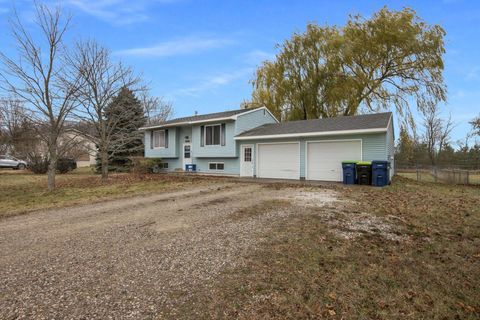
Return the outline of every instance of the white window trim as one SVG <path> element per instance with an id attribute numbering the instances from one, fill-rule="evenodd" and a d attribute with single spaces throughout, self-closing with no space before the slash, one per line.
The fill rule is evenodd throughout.
<path id="1" fill-rule="evenodd" d="M 249 144 L 247 145 L 241 145 L 241 150 L 242 152 L 241 157 L 242 155 L 242 161 L 245 162 L 249 162 L 253 164 L 253 160 L 254 146 Z M 245 161 L 245 157 L 244 151 L 245 153 L 245 148 L 249 148 L 251 149 L 250 160 L 251 161 Z"/>
<path id="2" fill-rule="evenodd" d="M 225 171 L 225 163 L 223 162 L 209 162 L 208 165 L 208 170 L 211 171 Z M 224 169 L 210 169 L 210 165 L 212 164 L 216 164 L 217 167 L 218 165 L 219 164 L 223 164 Z"/>
<path id="3" fill-rule="evenodd" d="M 222 124 L 213 124 L 211 125 L 205 125 L 204 128 L 204 146 L 207 147 L 212 147 L 221 146 L 222 136 Z M 206 139 L 207 133 L 206 135 L 207 127 L 214 127 L 219 125 L 220 129 L 219 144 L 208 144 L 206 143 Z M 213 138 L 213 129 L 212 132 L 212 143 L 214 139 Z"/>
<path id="4" fill-rule="evenodd" d="M 167 130 L 153 130 L 153 149 L 165 149 L 166 140 L 165 131 Z M 155 147 L 155 133 L 158 132 L 163 132 L 164 147 L 163 145 L 163 147 L 159 146 L 160 147 Z"/>

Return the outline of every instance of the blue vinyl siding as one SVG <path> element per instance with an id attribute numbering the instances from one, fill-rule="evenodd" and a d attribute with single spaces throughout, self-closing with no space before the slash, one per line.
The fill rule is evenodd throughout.
<path id="1" fill-rule="evenodd" d="M 189 140 L 193 147 L 192 134 L 192 127 L 190 126 L 182 126 L 177 129 L 178 134 L 178 138 L 176 142 L 178 150 L 179 150 L 178 155 L 182 160 L 183 158 L 183 144 L 187 142 Z"/>
<path id="2" fill-rule="evenodd" d="M 237 141 L 235 148 L 238 154 L 241 144 L 253 145 L 253 155 L 254 175 L 256 175 L 256 169 L 257 143 L 282 142 L 300 142 L 300 177 L 304 178 L 305 174 L 306 142 L 330 140 L 341 140 L 362 139 L 362 160 L 366 161 L 379 160 L 387 160 L 387 144 L 386 146 L 387 137 L 387 133 L 376 133 L 374 134 L 352 135 L 341 135 L 303 138 L 275 139 L 260 139 L 252 141 Z M 192 162 L 197 165 L 198 172 L 205 173 L 236 175 L 240 175 L 240 157 L 231 158 L 227 157 L 193 157 Z M 168 171 L 173 171 L 176 169 L 183 169 L 183 163 L 182 154 L 176 159 L 164 159 L 164 161 L 169 163 Z M 215 171 L 209 170 L 209 162 L 223 162 L 226 168 L 222 171 Z"/>
<path id="3" fill-rule="evenodd" d="M 234 141 L 234 136 L 240 133 L 267 123 L 275 123 L 276 121 L 269 113 L 263 109 L 259 109 L 244 115 L 239 115 L 236 120 L 219 121 L 218 123 L 212 122 L 190 126 L 174 127 L 169 128 L 169 148 L 165 149 L 150 149 L 150 137 L 151 131 L 145 131 L 145 157 L 175 158 L 177 157 L 182 158 L 183 144 L 187 135 L 192 145 L 192 157 L 197 158 L 214 158 L 218 157 L 225 158 L 230 157 L 235 159 L 238 155 L 238 144 Z M 201 125 L 209 125 L 220 124 L 225 123 L 225 146 L 201 146 Z"/>
<path id="4" fill-rule="evenodd" d="M 164 170 L 167 171 L 173 171 L 183 169 L 182 167 L 183 163 L 182 159 L 180 157 L 178 158 L 162 158 L 162 162 L 168 163 L 168 169 Z"/>
<path id="5" fill-rule="evenodd" d="M 239 167 L 239 158 L 195 158 L 193 162 L 197 165 L 197 171 L 201 173 L 211 173 L 218 174 L 235 175 L 239 175 L 240 170 Z M 209 170 L 209 162 L 217 162 L 224 163 L 224 170 Z"/>
<path id="6" fill-rule="evenodd" d="M 391 120 L 387 132 L 382 133 L 337 135 L 313 137 L 261 139 L 253 140 L 234 140 L 236 135 L 267 123 L 275 123 L 276 121 L 270 114 L 261 109 L 242 115 L 238 115 L 236 120 L 230 120 L 185 126 L 168 128 L 169 132 L 169 141 L 168 148 L 162 149 L 150 149 L 150 131 L 145 131 L 145 157 L 151 157 L 162 158 L 164 162 L 168 162 L 168 171 L 179 169 L 183 170 L 183 144 L 187 141 L 191 142 L 191 148 L 192 163 L 197 165 L 197 172 L 236 175 L 240 175 L 240 146 L 244 144 L 253 146 L 253 155 L 254 175 L 256 175 L 257 144 L 273 142 L 299 142 L 300 146 L 299 160 L 300 164 L 300 178 L 305 177 L 306 142 L 314 141 L 362 139 L 362 160 L 366 161 L 379 160 L 393 160 L 394 152 L 394 128 Z M 201 125 L 221 124 L 225 122 L 225 146 L 201 146 Z M 225 167 L 223 171 L 209 170 L 209 162 L 223 162 Z"/>
<path id="7" fill-rule="evenodd" d="M 164 148 L 152 149 L 151 146 L 151 131 L 145 131 L 145 157 L 150 158 L 173 158 L 178 157 L 177 136 L 177 128 L 168 128 L 168 148 Z"/>
<path id="8" fill-rule="evenodd" d="M 196 164 L 197 168 L 197 172 L 204 173 L 210 173 L 230 175 L 239 175 L 239 158 L 193 158 L 191 163 Z M 171 172 L 178 170 L 183 170 L 183 159 L 181 157 L 174 159 L 162 159 L 162 162 L 168 163 L 168 169 L 164 170 Z M 211 162 L 224 163 L 224 170 L 209 170 L 209 164 Z"/>
<path id="9" fill-rule="evenodd" d="M 264 124 L 273 123 L 277 123 L 276 119 L 272 117 L 270 113 L 264 109 L 259 109 L 252 112 L 242 115 L 242 114 L 237 117 L 235 131 L 235 135 L 237 135 L 244 132 L 260 126 Z"/>
<path id="10" fill-rule="evenodd" d="M 192 127 L 192 156 L 202 158 L 229 157 L 237 157 L 236 149 L 234 137 L 235 128 L 235 124 L 234 120 L 229 122 L 208 123 L 203 125 L 214 125 L 218 124 L 225 123 L 225 146 L 217 145 L 219 146 L 201 146 L 201 125 L 196 125 Z"/>
<path id="11" fill-rule="evenodd" d="M 302 138 L 272 139 L 260 139 L 251 141 L 247 140 L 238 141 L 239 145 L 244 144 L 249 144 L 254 146 L 255 153 L 254 156 L 254 173 L 256 176 L 256 159 L 257 143 L 280 142 L 289 142 L 300 141 L 300 178 L 305 177 L 306 141 L 313 141 L 336 140 L 341 140 L 362 139 L 362 161 L 383 160 L 387 160 L 386 133 L 376 133 L 374 134 L 350 135 L 338 135 L 315 137 Z"/>

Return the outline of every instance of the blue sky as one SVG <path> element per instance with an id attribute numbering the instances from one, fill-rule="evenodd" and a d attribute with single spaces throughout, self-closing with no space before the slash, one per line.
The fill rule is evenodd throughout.
<path id="1" fill-rule="evenodd" d="M 153 93 L 173 103 L 176 116 L 192 115 L 195 111 L 205 113 L 238 108 L 241 102 L 250 98 L 252 88 L 249 82 L 257 65 L 275 54 L 275 45 L 290 37 L 294 31 L 303 31 L 308 22 L 332 25 L 343 25 L 350 14 L 361 14 L 367 17 L 385 5 L 392 9 L 400 9 L 406 6 L 412 8 L 429 23 L 442 25 L 447 32 L 446 43 L 447 47 L 445 77 L 448 87 L 448 104 L 442 108 L 445 115 L 451 112 L 456 125 L 453 135 L 453 141 L 463 139 L 470 128 L 467 122 L 480 113 L 480 2 L 472 0 L 416 1 L 281 1 L 244 0 L 240 1 L 148 0 L 66 0 L 59 2 L 46 0 L 50 4 L 61 3 L 63 8 L 73 15 L 69 39 L 94 38 L 112 50 L 114 56 L 135 68 L 150 83 Z M 8 19 L 14 2 L 24 22 L 30 24 L 33 16 L 32 1 L 20 0 L 0 0 L 0 44 L 2 51 L 11 52 L 13 41 L 8 32 Z"/>

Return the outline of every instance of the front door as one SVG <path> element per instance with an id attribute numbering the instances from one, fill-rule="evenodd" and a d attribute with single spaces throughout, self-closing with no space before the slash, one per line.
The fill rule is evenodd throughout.
<path id="1" fill-rule="evenodd" d="M 183 144 L 183 170 L 185 170 L 185 166 L 188 164 L 192 164 L 191 146 L 191 144 L 190 143 L 187 143 Z"/>
<path id="2" fill-rule="evenodd" d="M 251 177 L 253 177 L 253 146 L 251 145 L 242 145 L 241 148 L 240 172 L 240 176 Z"/>

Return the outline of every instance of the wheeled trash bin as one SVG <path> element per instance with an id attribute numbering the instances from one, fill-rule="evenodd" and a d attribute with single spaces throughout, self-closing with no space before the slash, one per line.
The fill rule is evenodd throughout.
<path id="1" fill-rule="evenodd" d="M 356 180 L 356 161 L 344 161 L 342 162 L 343 174 L 343 183 L 346 184 L 355 184 Z"/>
<path id="2" fill-rule="evenodd" d="M 195 172 L 196 170 L 196 164 L 186 164 L 185 167 L 185 171 L 190 172 Z"/>
<path id="3" fill-rule="evenodd" d="M 371 185 L 372 179 L 372 167 L 371 162 L 357 162 L 356 166 L 357 178 L 357 183 L 361 185 Z"/>
<path id="4" fill-rule="evenodd" d="M 378 187 L 385 186 L 389 184 L 390 184 L 390 177 L 389 172 L 390 166 L 390 162 L 386 161 L 372 161 L 372 184 L 375 186 L 380 186 Z"/>

